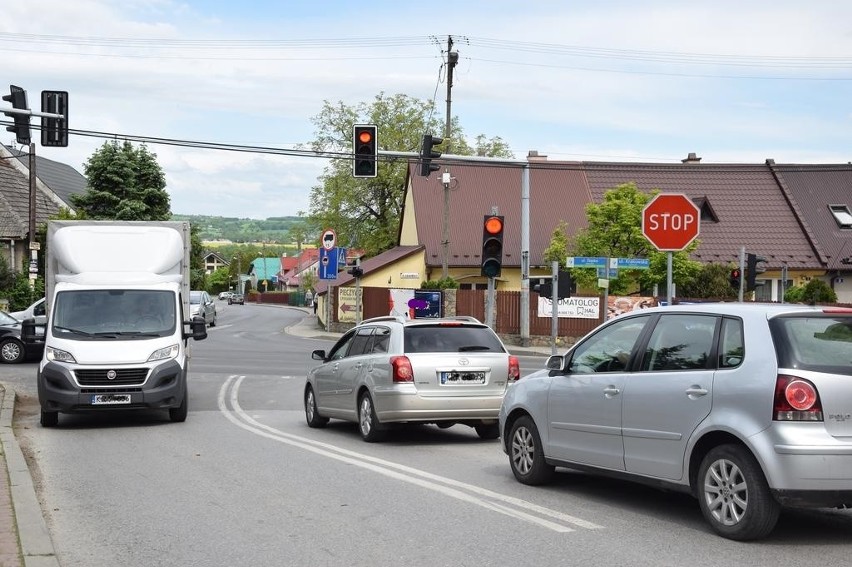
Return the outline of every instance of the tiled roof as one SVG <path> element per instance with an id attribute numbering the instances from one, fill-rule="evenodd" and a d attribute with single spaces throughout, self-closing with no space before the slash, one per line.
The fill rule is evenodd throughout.
<path id="1" fill-rule="evenodd" d="M 848 270 L 851 266 L 842 263 L 842 259 L 852 257 L 852 230 L 840 228 L 827 205 L 846 205 L 852 211 L 852 164 L 828 165 L 778 165 L 770 164 L 770 168 L 777 172 L 780 184 L 789 191 L 800 213 L 819 244 L 819 248 L 825 257 L 825 263 L 828 269 L 843 269 Z"/>
<path id="2" fill-rule="evenodd" d="M 29 229 L 29 180 L 27 175 L 14 166 L 10 159 L 0 159 L 0 239 L 25 239 Z M 36 195 L 36 224 L 45 223 L 49 216 L 57 214 L 59 209 L 57 203 L 46 195 L 44 191 L 37 188 Z"/>
<path id="3" fill-rule="evenodd" d="M 71 194 L 84 194 L 87 189 L 87 179 L 72 166 L 36 155 L 36 173 L 39 179 L 65 203 L 68 208 L 72 208 L 71 199 Z M 11 147 L 5 146 L 8 151 L 17 157 L 25 169 L 29 167 L 29 156 Z"/>
<path id="4" fill-rule="evenodd" d="M 764 165 L 718 164 L 678 164 L 670 165 L 650 164 L 594 163 L 585 162 L 584 166 L 593 198 L 599 203 L 607 190 L 623 183 L 634 182 L 644 193 L 656 188 L 665 193 L 682 193 L 694 200 L 706 199 L 718 219 L 717 223 L 701 220 L 699 239 L 700 243 L 693 257 L 705 263 L 737 263 L 741 247 L 767 258 L 767 269 L 779 269 L 784 262 L 791 268 L 819 268 L 821 264 L 814 243 L 809 240 L 807 235 L 768 167 Z"/>
<path id="5" fill-rule="evenodd" d="M 601 201 L 606 191 L 626 182 L 634 182 L 644 193 L 656 188 L 664 192 L 683 193 L 709 210 L 718 222 L 702 220 L 695 259 L 707 263 L 732 263 L 738 261 L 741 247 L 768 258 L 767 269 L 778 269 L 784 264 L 793 269 L 823 269 L 821 244 L 803 221 L 766 164 L 663 164 L 533 161 L 530 168 L 529 233 L 530 266 L 543 265 L 542 254 L 550 242 L 552 233 L 561 221 L 567 221 L 569 237 L 587 226 L 585 208 L 588 203 Z M 483 216 L 490 213 L 494 205 L 505 218 L 504 265 L 519 267 L 521 243 L 521 169 L 517 167 L 495 167 L 491 165 L 454 165 L 449 169 L 453 178 L 450 195 L 449 266 L 478 266 L 480 262 Z M 418 241 L 426 247 L 426 265 L 434 267 L 442 264 L 443 187 L 439 176 L 419 177 L 413 164 L 409 170 Z M 844 184 L 838 181 L 838 187 L 852 194 L 852 179 Z"/>
<path id="6" fill-rule="evenodd" d="M 522 181 L 520 168 L 471 165 L 453 165 L 450 170 L 453 180 L 450 186 L 448 267 L 479 267 L 482 244 L 482 219 L 496 207 L 499 214 L 504 216 L 504 265 L 520 266 L 521 260 L 521 213 Z M 530 173 L 530 265 L 543 265 L 542 253 L 549 243 L 553 231 L 561 221 L 567 221 L 570 233 L 586 227 L 585 206 L 591 198 L 583 170 L 576 168 L 572 170 L 532 169 Z M 415 208 L 418 241 L 425 246 L 426 264 L 430 266 L 442 266 L 443 187 L 437 174 L 427 178 L 417 175 L 416 164 L 410 167 L 410 184 Z"/>

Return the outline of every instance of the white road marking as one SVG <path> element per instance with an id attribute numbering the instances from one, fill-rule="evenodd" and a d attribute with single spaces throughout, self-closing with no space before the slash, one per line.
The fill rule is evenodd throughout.
<path id="1" fill-rule="evenodd" d="M 581 528 L 600 529 L 600 525 L 517 498 L 498 493 L 484 488 L 437 475 L 425 471 L 310 439 L 290 434 L 260 423 L 244 412 L 238 403 L 238 390 L 245 376 L 231 375 L 221 387 L 218 398 L 219 409 L 231 422 L 248 431 L 264 437 L 370 470 L 401 481 L 417 485 L 469 503 L 562 533 L 574 531 L 571 527 L 529 514 L 524 510 Z M 497 502 L 490 502 L 473 495 L 479 495 Z"/>

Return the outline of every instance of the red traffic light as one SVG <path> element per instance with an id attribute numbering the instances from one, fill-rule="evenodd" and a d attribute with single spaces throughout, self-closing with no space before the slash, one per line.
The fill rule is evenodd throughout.
<path id="1" fill-rule="evenodd" d="M 371 130 L 362 130 L 358 136 L 358 140 L 362 143 L 366 144 L 371 142 L 373 138 Z"/>
<path id="2" fill-rule="evenodd" d="M 739 279 L 741 275 L 741 273 L 739 269 L 735 269 L 731 271 L 730 277 L 732 278 Z"/>
<path id="3" fill-rule="evenodd" d="M 496 216 L 492 216 L 485 219 L 484 228 L 487 233 L 493 235 L 499 234 L 503 229 L 503 221 L 501 217 Z"/>

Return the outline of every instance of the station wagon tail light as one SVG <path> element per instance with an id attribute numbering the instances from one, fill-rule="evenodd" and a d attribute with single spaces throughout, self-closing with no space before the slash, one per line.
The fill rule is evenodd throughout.
<path id="1" fill-rule="evenodd" d="M 390 359 L 392 370 L 392 380 L 394 383 L 401 382 L 413 382 L 413 370 L 409 358 L 406 356 L 395 356 Z"/>
<path id="2" fill-rule="evenodd" d="M 520 379 L 520 374 L 519 359 L 515 356 L 509 356 L 509 381 L 515 381 Z"/>
<path id="3" fill-rule="evenodd" d="M 818 392 L 812 383 L 799 377 L 787 375 L 777 375 L 774 402 L 774 420 L 779 421 L 823 421 L 823 414 Z"/>

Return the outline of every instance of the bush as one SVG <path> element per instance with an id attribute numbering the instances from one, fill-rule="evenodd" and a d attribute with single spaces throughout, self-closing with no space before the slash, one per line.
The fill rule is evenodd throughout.
<path id="1" fill-rule="evenodd" d="M 420 288 L 423 289 L 435 290 L 450 289 L 458 289 L 459 285 L 457 281 L 450 277 L 449 277 L 438 280 L 429 280 L 422 283 Z"/>
<path id="2" fill-rule="evenodd" d="M 834 290 L 825 282 L 819 279 L 813 279 L 804 286 L 796 286 L 788 290 L 785 294 L 785 301 L 792 303 L 806 303 L 810 304 L 821 303 L 837 303 L 837 296 Z"/>

